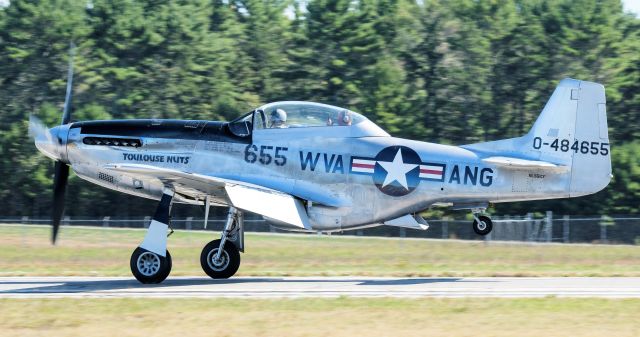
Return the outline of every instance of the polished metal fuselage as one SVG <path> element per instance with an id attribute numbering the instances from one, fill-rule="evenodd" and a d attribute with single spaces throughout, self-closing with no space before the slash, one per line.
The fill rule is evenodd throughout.
<path id="1" fill-rule="evenodd" d="M 171 182 L 112 171 L 105 166 L 122 163 L 136 163 L 252 183 L 313 201 L 307 203 L 307 212 L 314 230 L 331 231 L 381 224 L 385 221 L 424 210 L 434 205 L 451 205 L 463 209 L 484 208 L 490 203 L 567 197 L 570 173 L 539 174 L 534 170 L 507 170 L 484 163 L 480 155 L 463 147 L 436 144 L 384 136 L 353 137 L 350 133 L 322 130 L 326 128 L 256 130 L 249 141 L 137 137 L 143 145 L 139 147 L 85 144 L 82 139 L 97 135 L 82 133 L 82 127 L 68 127 L 66 160 L 78 176 L 98 185 L 132 195 L 154 199 L 161 198 L 163 188 Z M 375 183 L 372 174 L 356 174 L 351 171 L 352 158 L 375 158 L 383 149 L 395 146 L 407 147 L 416 152 L 422 162 L 442 164 L 444 167 L 441 180 L 420 180 L 409 194 L 398 196 L 383 193 Z M 221 206 L 230 205 L 222 190 L 201 191 L 182 185 L 175 185 L 177 202 L 201 205 L 207 194 L 211 196 L 213 204 Z M 119 135 L 110 138 L 129 138 Z"/>

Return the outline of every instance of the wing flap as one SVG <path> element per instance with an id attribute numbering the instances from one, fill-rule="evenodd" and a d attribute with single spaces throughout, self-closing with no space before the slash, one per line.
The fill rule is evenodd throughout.
<path id="1" fill-rule="evenodd" d="M 240 185 L 229 184 L 225 188 L 231 202 L 235 207 L 258 214 L 293 225 L 297 227 L 310 230 L 311 228 L 305 208 L 301 201 L 287 194 L 267 190 L 252 188 Z"/>
<path id="2" fill-rule="evenodd" d="M 511 157 L 497 156 L 485 158 L 484 157 L 483 162 L 495 165 L 505 169 L 535 169 L 552 171 L 557 172 L 563 172 L 569 170 L 568 166 L 554 164 L 549 162 L 543 161 L 539 161 L 516 158 Z"/>

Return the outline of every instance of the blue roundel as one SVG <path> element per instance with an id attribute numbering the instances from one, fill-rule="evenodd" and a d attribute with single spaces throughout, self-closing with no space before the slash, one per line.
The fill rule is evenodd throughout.
<path id="1" fill-rule="evenodd" d="M 376 162 L 374 170 L 373 179 L 375 184 L 380 191 L 388 195 L 395 196 L 403 196 L 412 192 L 418 185 L 420 181 L 420 168 L 421 160 L 418 154 L 410 148 L 405 146 L 391 146 L 380 151 L 375 158 Z"/>

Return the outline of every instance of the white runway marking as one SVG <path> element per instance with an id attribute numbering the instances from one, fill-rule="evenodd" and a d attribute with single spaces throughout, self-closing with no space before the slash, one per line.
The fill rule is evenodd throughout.
<path id="1" fill-rule="evenodd" d="M 548 296 L 567 297 L 640 298 L 640 278 L 622 277 L 592 277 L 539 278 L 486 277 L 456 278 L 394 278 L 360 277 L 237 277 L 226 280 L 215 280 L 204 277 L 173 277 L 158 285 L 141 285 L 134 278 L 125 277 L 0 277 L 0 298 L 53 298 L 68 297 L 72 298 L 91 297 L 98 298 L 121 297 L 140 297 L 211 298 L 216 297 L 259 298 L 334 297 L 342 296 L 365 297 L 502 297 L 510 298 L 525 297 L 544 297 Z"/>

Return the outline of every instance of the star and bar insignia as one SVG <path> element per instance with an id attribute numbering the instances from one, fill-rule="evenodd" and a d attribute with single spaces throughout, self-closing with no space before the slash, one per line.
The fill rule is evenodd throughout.
<path id="1" fill-rule="evenodd" d="M 375 158 L 357 157 L 351 157 L 350 173 L 368 175 L 372 175 L 374 182 L 380 191 L 388 195 L 395 196 L 403 196 L 412 192 L 419 185 L 420 180 L 437 181 L 441 182 L 444 181 L 446 164 L 422 162 L 418 154 L 410 148 L 405 146 L 392 146 L 383 149 L 377 154 Z"/>

